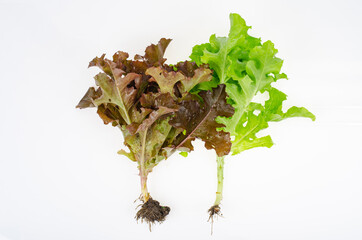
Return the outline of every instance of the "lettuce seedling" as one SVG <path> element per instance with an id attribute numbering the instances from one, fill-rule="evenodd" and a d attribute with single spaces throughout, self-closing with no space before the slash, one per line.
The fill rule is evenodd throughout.
<path id="1" fill-rule="evenodd" d="M 124 138 L 124 143 L 130 151 L 120 150 L 118 153 L 137 163 L 141 184 L 141 194 L 140 199 L 143 203 L 136 215 L 137 220 L 145 221 L 150 227 L 152 223 L 164 221 L 170 210 L 168 206 L 161 206 L 158 201 L 152 199 L 147 188 L 147 181 L 148 175 L 159 162 L 170 157 L 176 151 L 188 152 L 193 150 L 192 141 L 197 138 L 204 140 L 208 149 L 214 148 L 220 157 L 229 153 L 231 146 L 230 133 L 216 130 L 226 126 L 216 122 L 216 116 L 231 117 L 234 112 L 233 107 L 226 102 L 226 94 L 224 86 L 208 90 L 204 90 L 195 94 L 190 92 L 195 86 L 212 80 L 212 72 L 207 65 L 198 65 L 187 61 L 179 63 L 173 66 L 165 64 L 164 52 L 171 40 L 162 38 L 157 45 L 153 44 L 146 48 L 144 56 L 136 55 L 134 60 L 130 60 L 127 53 L 119 51 L 113 55 L 113 60 L 106 59 L 104 54 L 100 57 L 95 58 L 90 62 L 89 67 L 97 66 L 103 71 L 95 76 L 96 88 L 90 87 L 77 106 L 79 108 L 96 107 L 98 114 L 105 124 L 109 124 L 120 129 Z"/>
<path id="2" fill-rule="evenodd" d="M 260 131 L 266 129 L 269 122 L 276 122 L 293 117 L 306 117 L 315 120 L 315 116 L 304 107 L 291 107 L 285 113 L 282 109 L 282 105 L 287 96 L 271 84 L 280 79 L 287 79 L 286 74 L 282 73 L 281 69 L 283 62 L 280 58 L 276 57 L 278 51 L 274 48 L 274 44 L 270 40 L 262 43 L 260 38 L 251 37 L 248 33 L 248 29 L 250 28 L 238 14 L 230 14 L 230 19 L 231 25 L 228 37 L 217 37 L 215 34 L 210 37 L 209 43 L 194 46 L 192 53 L 190 58 L 199 65 L 208 64 L 214 72 L 214 76 L 212 81 L 201 83 L 197 89 L 209 90 L 219 85 L 225 85 L 227 96 L 227 102 L 235 109 L 235 113 L 231 117 L 217 116 L 217 122 L 224 125 L 220 130 L 230 133 L 232 139 L 231 154 L 236 155 L 246 150 L 258 147 L 266 147 L 270 148 L 273 144 L 271 137 L 268 135 L 261 137 L 255 136 Z M 209 220 L 213 221 L 214 217 L 221 214 L 220 209 L 220 205 L 222 198 L 223 182 L 224 159 L 227 154 L 217 155 L 217 176 L 218 182 L 216 195 L 216 199 L 213 206 L 209 210 Z M 266 92 L 269 94 L 269 98 L 264 104 L 253 102 L 255 95 Z"/>

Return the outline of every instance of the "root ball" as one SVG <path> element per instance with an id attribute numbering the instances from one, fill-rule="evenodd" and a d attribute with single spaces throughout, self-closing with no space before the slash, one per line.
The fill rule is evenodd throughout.
<path id="1" fill-rule="evenodd" d="M 159 202 L 150 198 L 149 198 L 147 202 L 146 202 L 141 205 L 141 209 L 137 212 L 136 217 L 135 217 L 137 221 L 140 220 L 145 222 L 149 224 L 150 225 L 158 222 L 159 223 L 163 222 L 170 211 L 170 208 L 167 206 L 161 206 Z"/>

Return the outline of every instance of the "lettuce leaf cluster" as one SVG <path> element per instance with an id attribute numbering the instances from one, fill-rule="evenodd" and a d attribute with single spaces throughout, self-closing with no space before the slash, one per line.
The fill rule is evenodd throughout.
<path id="1" fill-rule="evenodd" d="M 143 56 L 137 54 L 132 61 L 126 52 L 115 52 L 112 60 L 105 58 L 104 54 L 100 57 L 96 57 L 90 62 L 89 67 L 99 67 L 102 71 L 94 77 L 97 87 L 90 87 L 77 106 L 79 108 L 96 107 L 99 116 L 105 124 L 109 124 L 120 129 L 124 138 L 124 143 L 130 151 L 120 150 L 119 153 L 138 163 L 142 192 L 141 199 L 145 204 L 150 198 L 147 188 L 147 176 L 158 163 L 172 155 L 175 151 L 189 152 L 195 149 L 191 142 L 196 139 L 204 140 L 206 148 L 215 150 L 217 154 L 221 156 L 229 153 L 231 148 L 231 141 L 229 132 L 218 130 L 225 125 L 216 122 L 216 117 L 231 117 L 234 112 L 233 107 L 227 103 L 225 88 L 223 87 L 191 93 L 192 89 L 197 85 L 212 80 L 212 72 L 207 65 L 186 61 L 171 65 L 165 64 L 164 53 L 171 39 L 162 38 L 157 44 L 153 44 L 147 47 Z"/>
<path id="2" fill-rule="evenodd" d="M 228 37 L 216 37 L 215 34 L 210 37 L 209 43 L 198 45 L 194 47 L 190 58 L 199 65 L 208 64 L 216 73 L 212 81 L 202 85 L 202 89 L 211 89 L 216 85 L 222 84 L 226 85 L 226 91 L 228 95 L 228 101 L 234 108 L 236 113 L 231 117 L 218 117 L 217 121 L 225 126 L 223 130 L 228 132 L 233 136 L 232 147 L 232 154 L 234 155 L 251 148 L 258 147 L 271 147 L 273 143 L 269 135 L 262 137 L 256 137 L 256 133 L 268 127 L 268 122 L 277 122 L 292 117 L 305 117 L 315 120 L 315 116 L 303 107 L 291 107 L 284 113 L 282 107 L 283 101 L 287 99 L 285 94 L 271 85 L 279 79 L 286 79 L 287 75 L 281 71 L 283 60 L 275 56 L 278 51 L 274 48 L 274 44 L 270 41 L 262 43 L 260 38 L 251 37 L 247 32 L 250 28 L 238 14 L 230 14 L 230 19 L 231 25 Z M 253 102 L 253 98 L 259 93 L 265 92 L 269 93 L 269 99 L 263 104 Z"/>
<path id="3" fill-rule="evenodd" d="M 199 89 L 205 90 L 212 89 L 220 84 L 226 86 L 227 101 L 236 110 L 232 117 L 218 116 L 217 122 L 226 126 L 219 128 L 223 131 L 229 132 L 232 139 L 231 154 L 236 155 L 246 150 L 258 147 L 270 147 L 274 144 L 269 134 L 261 137 L 256 135 L 262 130 L 268 128 L 270 122 L 278 122 L 285 119 L 293 117 L 306 117 L 315 120 L 315 116 L 305 108 L 293 106 L 284 112 L 282 108 L 287 95 L 274 87 L 273 84 L 280 79 L 287 79 L 287 75 L 280 71 L 284 62 L 280 58 L 276 57 L 277 51 L 271 41 L 262 42 L 260 38 L 251 37 L 247 32 L 250 28 L 238 14 L 230 14 L 230 21 L 231 25 L 228 37 L 217 37 L 215 34 L 211 36 L 208 43 L 194 46 L 192 53 L 189 57 L 200 66 L 207 63 L 214 72 L 213 79 L 200 85 Z M 224 159 L 219 157 L 217 158 L 218 168 L 218 190 L 216 194 L 216 199 L 213 207 L 209 209 L 210 216 L 211 220 L 215 214 L 219 214 L 220 209 L 219 205 L 222 198 L 222 191 Z M 259 93 L 268 93 L 269 99 L 262 104 L 252 100 Z"/>
<path id="4" fill-rule="evenodd" d="M 77 106 L 79 108 L 97 108 L 97 113 L 104 123 L 119 128 L 123 135 L 124 143 L 128 150 L 122 149 L 118 153 L 127 157 L 137 163 L 141 182 L 141 198 L 143 205 L 135 217 L 149 223 L 162 222 L 168 213 L 170 208 L 161 206 L 158 202 L 152 199 L 147 189 L 147 176 L 159 162 L 168 158 L 178 150 L 184 156 L 194 149 L 192 142 L 196 139 L 204 141 L 206 149 L 215 149 L 218 169 L 218 188 L 214 205 L 209 210 L 211 218 L 220 213 L 219 205 L 222 198 L 224 157 L 230 154 L 234 155 L 255 147 L 271 147 L 274 143 L 269 135 L 259 136 L 260 131 L 268 128 L 270 122 L 276 122 L 293 117 L 304 117 L 315 120 L 315 116 L 305 108 L 294 106 L 284 111 L 283 103 L 288 96 L 273 86 L 280 79 L 287 79 L 287 75 L 281 71 L 283 60 L 276 57 L 277 51 L 271 41 L 262 42 L 260 38 L 253 37 L 247 33 L 250 28 L 238 14 L 230 14 L 231 27 L 228 37 L 211 36 L 209 42 L 194 46 L 190 57 L 191 61 L 183 61 L 173 65 L 167 65 L 164 56 L 165 51 L 172 39 L 163 38 L 156 44 L 152 44 L 146 48 L 144 55 L 136 55 L 131 60 L 127 52 L 117 51 L 110 60 L 104 55 L 95 58 L 89 63 L 89 67 L 97 67 L 102 70 L 94 77 L 96 87 L 90 87 Z M 256 102 L 254 96 L 265 93 L 270 97 L 263 103 Z"/>

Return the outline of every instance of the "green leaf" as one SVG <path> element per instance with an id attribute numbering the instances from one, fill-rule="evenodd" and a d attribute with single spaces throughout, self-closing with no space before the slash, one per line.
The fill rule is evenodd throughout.
<path id="1" fill-rule="evenodd" d="M 188 152 L 180 152 L 179 154 L 184 157 L 187 157 L 188 156 Z"/>
<path id="2" fill-rule="evenodd" d="M 257 46 L 250 51 L 249 56 L 249 60 L 246 65 L 246 71 L 249 76 L 253 81 L 253 92 L 262 91 L 266 87 L 270 85 L 276 79 L 269 73 L 279 74 L 283 63 L 283 61 L 275 56 L 278 51 L 274 48 L 274 44 L 270 41 L 266 41 L 262 46 Z"/>
<path id="3" fill-rule="evenodd" d="M 315 121 L 316 118 L 314 114 L 307 110 L 306 108 L 302 107 L 296 107 L 294 106 L 287 110 L 287 111 L 284 115 L 283 119 L 287 118 L 296 117 L 304 117 L 309 118 L 313 121 Z"/>
<path id="4" fill-rule="evenodd" d="M 287 97 L 286 94 L 285 94 L 278 90 L 274 88 L 271 88 L 268 90 L 269 94 L 269 98 L 270 99 L 265 102 L 265 112 L 264 114 L 267 121 L 272 121 L 277 122 L 288 118 L 295 117 L 304 117 L 309 118 L 314 121 L 315 120 L 315 116 L 305 108 L 303 107 L 298 107 L 294 106 L 288 109 L 286 113 L 285 114 L 282 110 L 282 105 L 284 100 L 285 101 Z"/>
<path id="5" fill-rule="evenodd" d="M 117 152 L 120 156 L 121 155 L 126 156 L 128 158 L 132 161 L 136 162 L 136 160 L 133 153 L 132 152 L 128 152 L 122 149 Z"/>
<path id="6" fill-rule="evenodd" d="M 243 151 L 257 147 L 265 147 L 269 148 L 273 146 L 273 142 L 270 136 L 268 134 L 268 136 L 252 139 L 254 140 L 249 140 L 241 141 L 240 144 L 233 146 L 232 155 L 235 155 L 240 153 Z"/>
<path id="7" fill-rule="evenodd" d="M 217 117 L 217 121 L 225 126 L 218 129 L 231 133 L 233 139 L 231 150 L 233 154 L 237 154 L 245 150 L 256 147 L 272 147 L 272 142 L 270 136 L 258 137 L 255 135 L 262 130 L 267 128 L 270 121 L 279 121 L 291 117 L 307 117 L 314 120 L 315 116 L 306 109 L 302 107 L 292 107 L 285 114 L 282 110 L 282 104 L 287 96 L 270 85 L 280 79 L 287 78 L 286 74 L 280 72 L 284 61 L 276 57 L 277 51 L 271 41 L 267 41 L 262 44 L 260 38 L 255 38 L 247 34 L 249 28 L 238 14 L 230 14 L 230 19 L 231 25 L 228 37 L 218 37 L 211 35 L 209 43 L 198 45 L 194 47 L 190 58 L 195 61 L 198 65 L 204 64 L 208 64 L 215 72 L 214 80 L 202 86 L 207 89 L 211 83 L 216 81 L 225 84 L 228 97 L 227 102 L 233 106 L 235 113 L 230 117 L 221 116 Z M 269 100 L 263 105 L 252 102 L 255 95 L 266 91 L 269 91 Z"/>
<path id="8" fill-rule="evenodd" d="M 259 44 L 261 40 L 249 36 L 247 32 L 250 27 L 246 25 L 245 21 L 237 14 L 230 14 L 230 31 L 228 37 L 216 37 L 215 34 L 210 37 L 210 43 L 195 46 L 191 55 L 189 57 L 199 65 L 204 63 L 209 64 L 210 68 L 215 70 L 221 85 L 225 83 L 231 78 L 228 75 L 229 68 L 232 63 L 231 57 L 235 51 L 240 51 L 240 48 L 247 50 Z"/>

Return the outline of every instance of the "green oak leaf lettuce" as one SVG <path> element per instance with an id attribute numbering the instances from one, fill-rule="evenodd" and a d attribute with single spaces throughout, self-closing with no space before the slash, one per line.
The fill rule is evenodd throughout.
<path id="1" fill-rule="evenodd" d="M 260 38 L 251 37 L 247 32 L 250 28 L 238 14 L 230 14 L 230 31 L 228 37 L 217 37 L 215 34 L 210 37 L 209 43 L 205 43 L 194 47 L 190 58 L 199 65 L 208 64 L 216 74 L 212 80 L 203 84 L 201 89 L 210 89 L 214 88 L 215 84 L 224 84 L 228 98 L 227 102 L 231 104 L 236 111 L 231 117 L 219 116 L 216 121 L 226 126 L 218 129 L 230 133 L 232 140 L 231 152 L 233 155 L 241 153 L 243 151 L 257 147 L 271 147 L 274 143 L 269 135 L 260 137 L 256 134 L 269 127 L 268 123 L 282 120 L 293 117 L 305 117 L 315 120 L 315 116 L 305 108 L 301 107 L 291 107 L 285 112 L 282 111 L 282 105 L 284 100 L 286 100 L 286 95 L 271 85 L 278 80 L 287 78 L 286 74 L 280 72 L 284 61 L 276 57 L 277 51 L 271 41 L 267 41 L 262 43 Z M 219 206 L 221 199 L 222 189 L 218 188 L 217 197 L 214 205 L 209 211 L 212 220 L 214 214 L 219 214 Z M 259 93 L 265 93 L 266 91 L 270 98 L 263 104 L 253 102 L 254 97 Z M 219 154 L 218 161 L 218 174 L 222 176 L 224 159 Z M 222 184 L 219 177 L 218 184 Z"/>
<path id="2" fill-rule="evenodd" d="M 278 52 L 271 41 L 267 41 L 262 44 L 260 38 L 254 38 L 247 33 L 250 27 L 246 25 L 245 21 L 237 14 L 230 14 L 230 19 L 231 25 L 228 37 L 216 37 L 216 35 L 211 35 L 209 43 L 198 45 L 194 47 L 190 58 L 198 64 L 207 64 L 216 72 L 217 76 L 212 80 L 225 85 L 228 96 L 228 101 L 234 108 L 236 113 L 231 117 L 218 117 L 217 121 L 225 125 L 222 129 L 228 132 L 235 138 L 232 142 L 232 153 L 236 154 L 251 147 L 263 146 L 270 147 L 272 144 L 270 137 L 259 139 L 254 136 L 259 131 L 268 127 L 267 123 L 270 121 L 279 121 L 289 117 L 307 117 L 314 120 L 314 115 L 304 108 L 293 107 L 284 114 L 281 110 L 282 103 L 285 99 L 281 100 L 284 94 L 270 85 L 282 78 L 286 78 L 285 74 L 280 71 L 284 61 L 275 56 Z M 266 90 L 269 94 L 269 98 L 265 106 L 252 102 L 255 95 L 259 93 L 264 93 Z M 255 110 L 261 111 L 259 115 L 254 114 Z M 208 83 L 212 89 L 212 81 Z"/>

